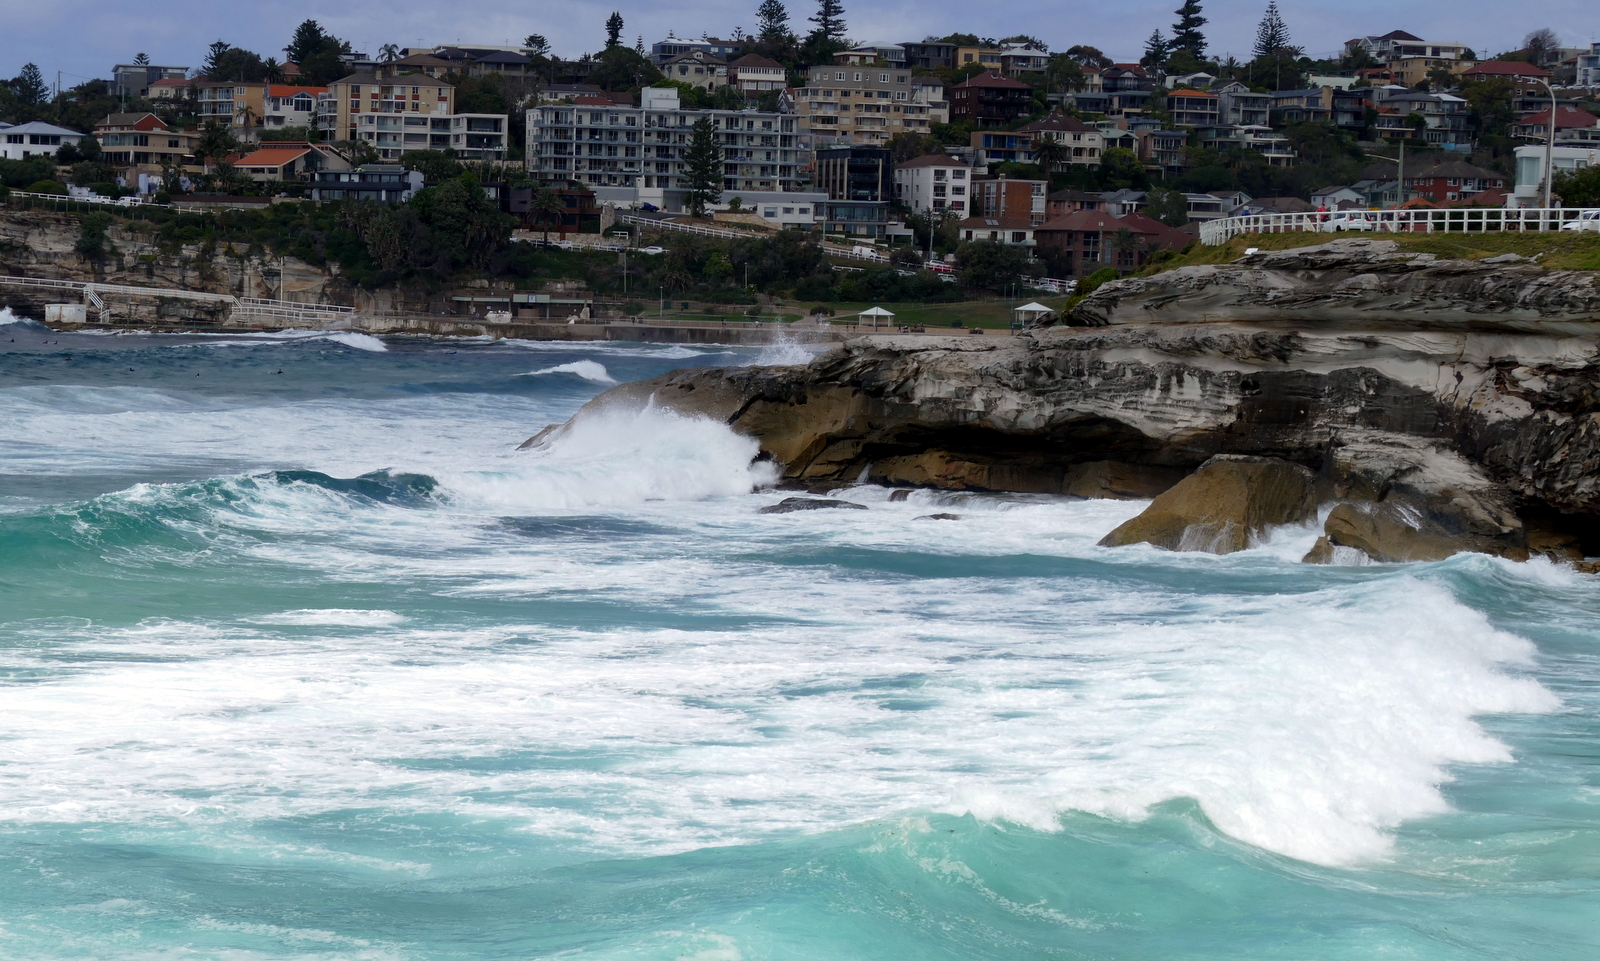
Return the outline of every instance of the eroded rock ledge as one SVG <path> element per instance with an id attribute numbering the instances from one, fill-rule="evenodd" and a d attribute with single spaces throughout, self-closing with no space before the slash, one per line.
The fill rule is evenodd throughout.
<path id="1" fill-rule="evenodd" d="M 1158 496 L 1216 456 L 1267 458 L 1302 468 L 1318 505 L 1336 504 L 1310 560 L 1332 560 L 1343 547 L 1383 561 L 1435 559 L 1464 549 L 1520 558 L 1543 552 L 1576 561 L 1600 552 L 1600 285 L 1581 273 L 1564 286 L 1526 264 L 1442 267 L 1432 263 L 1385 266 L 1420 299 L 1431 297 L 1420 274 L 1487 286 L 1499 270 L 1534 271 L 1519 289 L 1530 292 L 1504 317 L 1487 310 L 1465 320 L 1435 315 L 1407 326 L 1411 311 L 1347 300 L 1332 317 L 1309 291 L 1327 283 L 1329 256 L 1304 285 L 1303 309 L 1281 305 L 1252 320 L 1220 320 L 1160 294 L 1166 275 L 1123 283 L 1083 303 L 1105 320 L 1104 326 L 1050 328 L 1011 338 L 870 337 L 850 342 L 802 366 L 685 370 L 607 391 L 577 416 L 615 405 L 656 405 L 717 419 L 756 439 L 792 483 L 820 488 L 865 478 L 893 485 L 1141 498 Z M 1253 285 L 1261 267 L 1243 262 L 1233 274 Z M 1301 517 L 1307 505 L 1280 490 L 1275 495 Z M 1241 286 L 1218 278 L 1209 284 L 1242 298 Z M 1527 312 L 1548 311 L 1556 318 L 1540 328 Z"/>

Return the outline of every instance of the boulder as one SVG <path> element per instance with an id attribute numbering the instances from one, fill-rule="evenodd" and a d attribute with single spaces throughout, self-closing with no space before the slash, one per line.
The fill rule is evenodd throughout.
<path id="1" fill-rule="evenodd" d="M 1119 526 L 1100 541 L 1101 546 L 1113 547 L 1145 542 L 1168 550 L 1197 551 L 1225 554 L 1245 549 L 1270 527 L 1288 524 L 1302 524 L 1315 517 L 1316 503 L 1313 476 L 1306 468 L 1276 458 L 1218 454 L 1166 492 L 1156 497 L 1145 511 Z"/>
<path id="2" fill-rule="evenodd" d="M 762 508 L 756 513 L 765 514 L 782 514 L 801 511 L 833 509 L 867 510 L 864 505 L 838 499 L 789 497 L 776 504 Z"/>

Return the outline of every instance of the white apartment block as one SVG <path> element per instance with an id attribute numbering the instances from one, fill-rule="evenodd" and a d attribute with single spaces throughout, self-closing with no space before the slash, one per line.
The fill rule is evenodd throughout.
<path id="1" fill-rule="evenodd" d="M 372 144 L 384 162 L 398 161 L 406 151 L 453 149 L 457 158 L 467 160 L 504 160 L 507 152 L 508 136 L 508 115 L 464 114 L 441 115 L 364 113 L 357 116 L 357 140 Z"/>
<path id="2" fill-rule="evenodd" d="M 794 92 L 794 106 L 805 130 L 811 134 L 814 144 L 882 145 L 898 133 L 928 133 L 934 107 L 933 88 L 917 85 L 928 99 L 919 101 L 914 98 L 910 71 L 903 67 L 870 66 L 863 64 L 831 64 L 811 67 L 806 87 Z M 941 102 L 948 118 L 948 105 Z"/>
<path id="3" fill-rule="evenodd" d="M 801 133 L 796 116 L 750 110 L 703 110 L 682 108 L 676 88 L 645 88 L 641 93 L 641 106 L 619 105 L 596 98 L 580 98 L 580 102 L 539 106 L 527 111 L 526 168 L 537 180 L 570 180 L 596 187 L 632 187 L 639 201 L 663 206 L 665 191 L 685 188 L 684 154 L 689 145 L 694 123 L 703 116 L 711 119 L 724 155 L 724 192 L 793 193 L 806 179 L 811 160 L 809 139 Z"/>
<path id="4" fill-rule="evenodd" d="M 970 208 L 971 168 L 963 162 L 947 155 L 930 155 L 916 158 L 896 165 L 893 173 L 895 197 L 918 214 L 949 209 L 962 218 L 967 217 Z"/>

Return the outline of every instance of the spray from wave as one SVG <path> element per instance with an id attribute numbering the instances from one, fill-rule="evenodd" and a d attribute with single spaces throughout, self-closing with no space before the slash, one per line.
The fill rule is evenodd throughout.
<path id="1" fill-rule="evenodd" d="M 605 366 L 595 361 L 587 360 L 580 360 L 529 372 L 523 376 L 536 376 L 567 373 L 575 375 L 583 379 L 594 383 L 608 385 L 618 383 L 610 375 Z"/>

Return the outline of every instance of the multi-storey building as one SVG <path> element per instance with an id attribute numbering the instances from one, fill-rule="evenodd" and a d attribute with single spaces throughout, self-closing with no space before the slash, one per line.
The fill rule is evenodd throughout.
<path id="1" fill-rule="evenodd" d="M 974 131 L 970 139 L 978 162 L 984 164 L 1006 162 L 1035 163 L 1033 148 L 1040 138 L 1049 136 L 1063 147 L 1061 164 L 1095 168 L 1099 166 L 1105 145 L 1105 134 L 1100 130 L 1064 113 L 1057 111 L 1037 121 L 1024 125 L 1013 132 L 993 131 Z"/>
<path id="2" fill-rule="evenodd" d="M 990 70 L 956 85 L 951 90 L 951 115 L 953 121 L 966 121 L 978 126 L 1005 126 L 1033 111 L 1033 90 L 1028 85 Z"/>
<path id="3" fill-rule="evenodd" d="M 919 77 L 913 76 L 910 86 L 911 105 L 927 108 L 925 114 L 928 125 L 950 123 L 950 107 L 945 86 L 942 81 L 928 77 Z M 907 111 L 906 119 L 918 119 L 924 116 L 923 112 L 914 113 Z"/>
<path id="4" fill-rule="evenodd" d="M 1175 125 L 1192 127 L 1213 126 L 1218 123 L 1220 95 L 1206 91 L 1181 89 L 1170 92 L 1165 99 L 1167 112 Z"/>
<path id="5" fill-rule="evenodd" d="M 1272 104 L 1272 94 L 1254 92 L 1242 82 L 1230 81 L 1223 84 L 1214 86 L 1209 89 L 1218 96 L 1218 123 L 1237 125 L 1265 125 L 1269 123 Z"/>
<path id="6" fill-rule="evenodd" d="M 700 51 L 725 61 L 730 61 L 742 55 L 746 49 L 746 42 L 708 38 L 700 40 L 678 39 L 669 34 L 669 38 L 651 45 L 650 60 L 658 66 L 682 54 Z"/>
<path id="7" fill-rule="evenodd" d="M 949 210 L 965 218 L 968 209 L 969 195 L 972 180 L 970 167 L 960 160 L 945 154 L 921 156 L 894 166 L 893 174 L 896 198 L 917 213 Z"/>
<path id="8" fill-rule="evenodd" d="M 181 66 L 161 66 L 145 64 L 116 64 L 113 69 L 112 94 L 119 97 L 148 97 L 151 83 L 160 80 L 186 78 L 190 68 Z"/>
<path id="9" fill-rule="evenodd" d="M 261 83 L 213 82 L 196 83 L 196 112 L 202 122 L 211 121 L 231 127 L 236 136 L 246 141 L 257 140 L 260 130 L 297 126 L 317 126 L 319 104 L 330 88 Z"/>
<path id="10" fill-rule="evenodd" d="M 1450 60 L 1465 60 L 1471 49 L 1462 44 L 1425 41 L 1404 31 L 1396 30 L 1380 36 L 1370 36 L 1347 41 L 1346 49 L 1362 49 L 1374 60 L 1383 63 L 1409 58 L 1428 58 Z"/>
<path id="11" fill-rule="evenodd" d="M 1187 132 L 1162 129 L 1143 130 L 1137 133 L 1137 154 L 1147 167 L 1162 176 L 1171 176 L 1181 173 L 1186 165 L 1184 153 L 1188 137 Z"/>
<path id="12" fill-rule="evenodd" d="M 924 41 L 920 42 L 908 42 L 900 44 L 905 54 L 905 63 L 909 67 L 931 70 L 956 66 L 956 44 L 937 41 Z"/>
<path id="13" fill-rule="evenodd" d="M 728 80 L 742 92 L 749 96 L 775 90 L 780 91 L 785 89 L 787 85 L 785 68 L 779 63 L 768 58 L 753 54 L 748 54 L 731 63 L 728 68 Z"/>
<path id="14" fill-rule="evenodd" d="M 1048 183 L 1044 181 L 1010 179 L 1002 175 L 997 178 L 974 181 L 971 188 L 972 199 L 969 210 L 973 217 L 996 218 L 1006 221 L 1021 221 L 1036 225 L 1045 221 L 1047 210 Z"/>
<path id="15" fill-rule="evenodd" d="M 1378 131 L 1382 136 L 1392 138 L 1405 137 L 1425 140 L 1429 144 L 1451 147 L 1471 146 L 1467 101 L 1462 98 L 1447 94 L 1428 94 L 1397 87 L 1377 89 Z M 1420 130 L 1417 120 L 1421 118 Z"/>
<path id="16" fill-rule="evenodd" d="M 805 87 L 794 92 L 794 106 L 803 128 L 819 148 L 825 144 L 877 145 L 902 132 L 928 133 L 932 103 L 914 101 L 909 69 L 880 66 L 832 64 L 812 67 Z"/>
<path id="17" fill-rule="evenodd" d="M 887 236 L 891 201 L 894 189 L 892 156 L 886 148 L 860 146 L 835 146 L 817 149 L 816 154 L 816 187 L 829 196 L 824 208 L 824 231 L 875 239 Z"/>
<path id="18" fill-rule="evenodd" d="M 412 122 L 381 125 L 386 133 L 404 132 L 397 141 L 386 136 L 382 142 L 387 147 L 414 145 L 409 149 L 443 149 L 446 145 L 428 139 L 432 120 L 447 118 L 454 113 L 454 86 L 447 81 L 419 73 L 383 79 L 372 73 L 357 73 L 330 84 L 331 112 L 320 117 L 324 129 L 333 140 L 358 140 L 363 127 L 375 134 L 379 125 L 361 123 L 363 116 L 379 114 L 396 120 L 402 115 Z"/>
<path id="19" fill-rule="evenodd" d="M 191 130 L 173 129 L 152 113 L 122 113 L 109 115 L 95 126 L 94 133 L 102 149 L 102 160 L 117 166 L 142 166 L 163 168 L 188 164 L 193 155 L 198 134 Z"/>
<path id="20" fill-rule="evenodd" d="M 1005 76 L 1015 77 L 1021 74 L 1043 72 L 1048 67 L 1050 55 L 1042 50 L 1026 47 L 1009 47 L 1001 50 L 998 58 L 1001 64 L 1001 71 Z"/>
<path id="21" fill-rule="evenodd" d="M 1465 198 L 1487 190 L 1506 187 L 1504 176 L 1463 161 L 1449 161 L 1436 164 L 1430 169 L 1413 173 L 1407 170 L 1406 185 L 1409 196 L 1418 197 L 1440 204 Z"/>
<path id="22" fill-rule="evenodd" d="M 1578 56 L 1575 63 L 1574 81 L 1575 85 L 1587 88 L 1600 87 L 1600 42 L 1592 42 L 1589 51 Z"/>
<path id="23" fill-rule="evenodd" d="M 644 88 L 639 107 L 592 97 L 578 97 L 574 103 L 544 105 L 527 110 L 526 167 L 532 177 L 549 181 L 571 180 L 593 186 L 633 188 L 637 200 L 676 210 L 685 186 L 684 158 L 697 119 L 710 117 L 724 156 L 724 191 L 767 193 L 795 192 L 804 181 L 810 164 L 809 139 L 799 130 L 799 118 L 792 115 L 745 110 L 701 110 L 682 107 L 677 88 Z"/>

